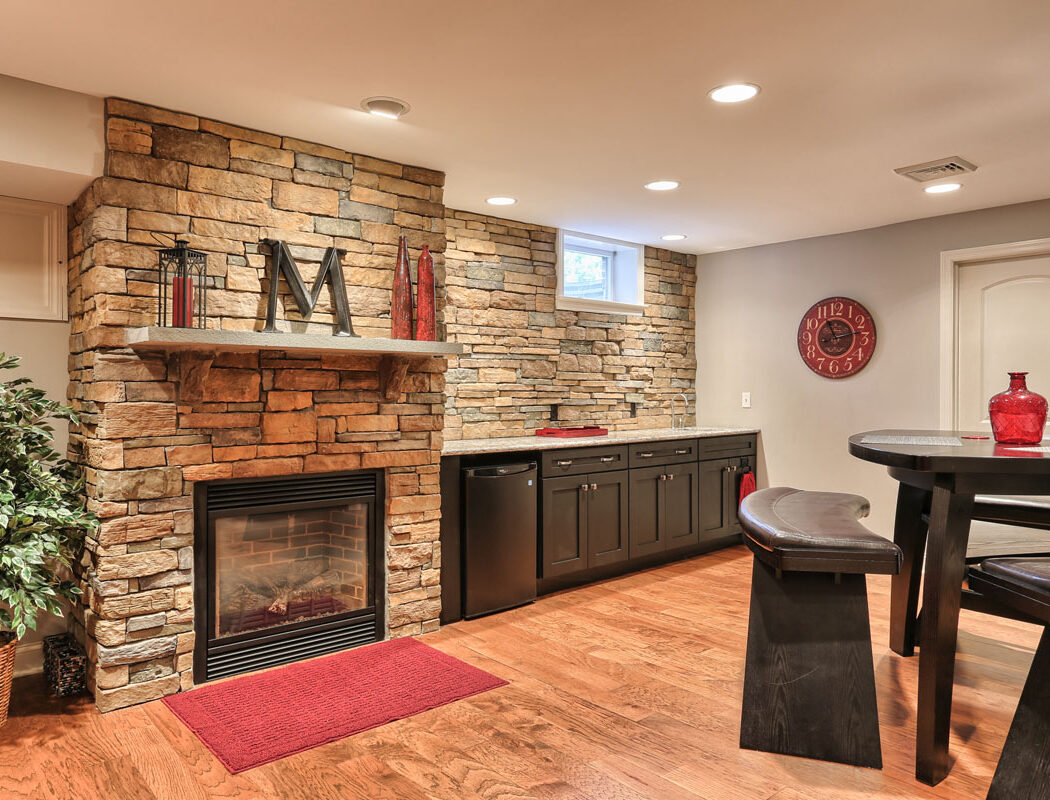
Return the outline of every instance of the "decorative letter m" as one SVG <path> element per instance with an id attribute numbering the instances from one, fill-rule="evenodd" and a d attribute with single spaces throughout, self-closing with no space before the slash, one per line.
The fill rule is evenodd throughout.
<path id="1" fill-rule="evenodd" d="M 326 279 L 330 279 L 332 301 L 337 320 L 337 328 L 332 334 L 339 336 L 356 336 L 352 326 L 340 258 L 346 251 L 330 247 L 326 251 L 312 289 L 309 295 L 295 261 L 284 241 L 267 239 L 263 241 L 270 246 L 272 254 L 265 332 L 278 332 L 275 325 L 279 282 L 282 272 L 285 278 L 300 313 L 305 320 L 310 318 Z"/>

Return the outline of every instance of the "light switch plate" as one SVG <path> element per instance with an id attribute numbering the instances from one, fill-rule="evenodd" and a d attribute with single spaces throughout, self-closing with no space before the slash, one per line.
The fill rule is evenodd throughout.
<path id="1" fill-rule="evenodd" d="M 742 392 L 741 399 L 741 408 L 751 408 L 751 392 Z"/>

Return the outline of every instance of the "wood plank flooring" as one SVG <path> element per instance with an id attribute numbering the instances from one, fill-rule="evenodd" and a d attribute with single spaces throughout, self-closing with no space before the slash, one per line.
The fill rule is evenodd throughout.
<path id="1" fill-rule="evenodd" d="M 955 762 L 949 779 L 932 789 L 913 779 L 913 751 L 918 659 L 901 659 L 887 649 L 889 578 L 868 578 L 885 768 L 882 772 L 739 750 L 737 745 L 751 555 L 738 547 L 540 599 L 533 605 L 483 619 L 455 624 L 422 638 L 426 643 L 511 681 L 508 686 L 232 776 L 160 702 L 100 715 L 85 698 L 65 702 L 45 695 L 40 676 L 18 680 L 10 722 L 0 730 L 0 798 L 183 800 L 194 798 L 362 798 L 369 800 L 525 800 L 847 800 L 851 798 L 984 798 L 1038 639 L 1038 628 L 963 611 L 951 747 Z"/>

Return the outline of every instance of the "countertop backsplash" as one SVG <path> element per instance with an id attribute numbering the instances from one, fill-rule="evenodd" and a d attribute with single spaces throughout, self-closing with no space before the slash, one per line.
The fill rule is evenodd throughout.
<path id="1" fill-rule="evenodd" d="M 695 350 L 694 299 L 696 284 L 696 256 L 645 247 L 645 314 L 634 316 L 555 310 L 556 280 L 556 229 L 452 210 L 446 212 L 447 248 L 445 258 L 447 340 L 463 343 L 468 353 L 449 360 L 444 440 L 526 436 L 547 425 L 599 424 L 614 430 L 670 427 L 670 398 L 681 391 L 690 398 L 686 425 L 695 423 Z M 552 406 L 557 406 L 557 421 L 551 421 Z"/>

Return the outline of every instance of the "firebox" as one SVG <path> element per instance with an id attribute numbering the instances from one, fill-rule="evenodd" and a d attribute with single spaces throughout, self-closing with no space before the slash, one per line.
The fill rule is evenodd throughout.
<path id="1" fill-rule="evenodd" d="M 195 614 L 197 635 L 194 658 L 194 680 L 198 683 L 306 658 L 382 639 L 383 593 L 376 586 L 383 573 L 376 568 L 382 564 L 382 471 L 360 471 L 202 482 L 195 485 Z"/>

